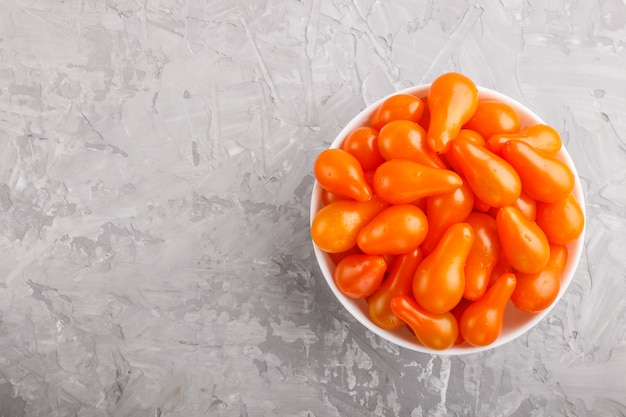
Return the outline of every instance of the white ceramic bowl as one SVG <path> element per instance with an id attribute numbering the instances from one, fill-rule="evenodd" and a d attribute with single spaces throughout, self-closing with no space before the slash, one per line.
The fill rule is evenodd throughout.
<path id="1" fill-rule="evenodd" d="M 561 287 L 557 297 L 550 307 L 538 313 L 526 313 L 514 307 L 510 301 L 505 313 L 504 326 L 499 338 L 493 343 L 484 347 L 475 347 L 465 343 L 440 351 L 431 349 L 421 345 L 413 334 L 405 327 L 392 331 L 381 329 L 369 319 L 367 304 L 364 299 L 355 300 L 345 296 L 337 288 L 333 279 L 335 266 L 328 254 L 313 244 L 316 257 L 322 272 L 329 286 L 342 305 L 364 326 L 379 336 L 395 344 L 414 351 L 444 355 L 456 355 L 474 353 L 489 350 L 515 339 L 529 330 L 547 315 L 548 315 L 567 289 L 572 280 L 582 253 L 584 238 L 584 230 L 580 237 L 574 242 L 568 245 L 568 258 L 563 274 Z M 431 85 L 427 84 L 412 87 L 396 92 L 371 104 L 354 117 L 342 130 L 331 144 L 330 148 L 338 148 L 348 133 L 360 126 L 367 125 L 374 110 L 389 97 L 398 94 L 410 94 L 425 99 Z M 478 87 L 479 99 L 496 99 L 507 104 L 516 110 L 520 118 L 522 127 L 537 124 L 546 124 L 539 116 L 520 103 L 500 93 L 486 88 Z M 575 186 L 573 192 L 584 213 L 585 209 L 584 198 L 579 178 L 573 162 L 563 145 L 558 156 L 568 165 L 575 175 Z M 321 187 L 316 181 L 313 188 L 310 210 L 310 222 L 312 223 L 314 216 L 323 206 L 321 199 Z"/>

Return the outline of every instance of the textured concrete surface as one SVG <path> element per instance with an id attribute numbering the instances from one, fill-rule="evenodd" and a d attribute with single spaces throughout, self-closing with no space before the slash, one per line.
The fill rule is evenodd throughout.
<path id="1" fill-rule="evenodd" d="M 626 5 L 623 0 L 382 1 L 320 0 L 0 0 L 0 416 L 431 416 L 617 416 L 626 414 L 626 103 Z M 588 218 L 585 252 L 573 283 L 553 313 L 522 338 L 487 353 L 462 357 L 437 357 L 406 351 L 379 339 L 349 317 L 332 296 L 316 264 L 307 227 L 313 160 L 353 115 L 369 103 L 397 89 L 427 81 L 448 70 L 464 71 L 479 84 L 518 98 L 560 131 L 583 180 Z"/>

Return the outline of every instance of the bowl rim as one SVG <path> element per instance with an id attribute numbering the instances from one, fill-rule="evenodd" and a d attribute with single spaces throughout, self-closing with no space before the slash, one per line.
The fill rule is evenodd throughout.
<path id="1" fill-rule="evenodd" d="M 491 350 L 520 337 L 534 327 L 552 311 L 567 290 L 573 279 L 582 255 L 587 222 L 585 221 L 583 231 L 577 240 L 567 245 L 568 257 L 564 270 L 558 295 L 549 307 L 538 313 L 524 313 L 514 307 L 510 301 L 506 312 L 513 315 L 515 322 L 505 324 L 502 334 L 492 344 L 481 347 L 472 346 L 465 342 L 445 350 L 435 350 L 424 346 L 405 328 L 391 331 L 380 328 L 369 319 L 364 311 L 365 300 L 355 300 L 345 296 L 337 288 L 333 279 L 334 265 L 329 256 L 312 241 L 316 259 L 326 282 L 342 306 L 362 325 L 380 337 L 394 344 L 413 351 L 447 356 L 478 353 Z M 418 84 L 391 93 L 366 106 L 343 127 L 328 148 L 338 148 L 349 132 L 367 123 L 374 110 L 388 98 L 400 94 L 408 94 L 422 98 L 426 97 L 430 84 Z M 501 101 L 513 107 L 520 117 L 522 128 L 530 124 L 547 124 L 539 116 L 522 103 L 497 91 L 477 85 L 480 99 L 493 99 Z M 574 174 L 575 182 L 573 193 L 586 219 L 585 201 L 581 181 L 575 166 L 564 144 L 563 144 L 557 156 L 567 164 Z M 321 208 L 321 187 L 315 179 L 311 196 L 309 228 L 312 223 L 315 215 Z M 516 324 L 520 317 L 525 318 L 522 325 Z M 507 324 L 513 325 L 514 329 L 509 329 Z M 518 311 L 511 313 L 512 308 Z"/>

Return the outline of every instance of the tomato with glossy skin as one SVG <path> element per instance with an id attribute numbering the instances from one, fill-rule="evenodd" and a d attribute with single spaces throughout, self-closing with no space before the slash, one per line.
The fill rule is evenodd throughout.
<path id="1" fill-rule="evenodd" d="M 391 310 L 410 327 L 420 343 L 426 347 L 436 350 L 443 350 L 452 347 L 457 339 L 459 330 L 457 321 L 453 315 L 449 312 L 438 314 L 431 313 L 422 308 L 416 301 L 409 296 L 405 295 L 394 296 L 391 302 Z"/>
<path id="2" fill-rule="evenodd" d="M 470 225 L 474 231 L 474 242 L 466 260 L 464 271 L 465 273 L 465 281 L 464 298 L 470 300 L 475 300 L 483 296 L 488 288 L 492 272 L 496 265 L 501 252 L 501 248 L 495 219 L 486 213 L 472 212 L 464 221 Z"/>
<path id="3" fill-rule="evenodd" d="M 421 198 L 452 191 L 462 185 L 463 181 L 459 175 L 452 171 L 445 169 L 433 168 L 411 161 L 399 159 L 394 159 L 385 162 L 378 167 L 374 175 L 373 187 L 377 195 L 384 200 L 392 204 L 400 204 L 411 203 Z"/>
<path id="4" fill-rule="evenodd" d="M 585 223 L 584 214 L 574 195 L 572 194 L 565 198 L 552 203 L 538 203 L 536 221 L 545 233 L 548 240 L 552 243 L 564 245 L 574 242 L 583 232 Z"/>
<path id="5" fill-rule="evenodd" d="M 426 134 L 423 128 L 419 124 L 406 120 L 398 120 L 387 123 L 380 131 L 378 137 L 378 144 L 379 152 L 385 160 L 398 159 L 404 159 L 409 160 L 435 168 L 447 168 L 439 156 L 431 151 L 426 144 Z"/>
<path id="6" fill-rule="evenodd" d="M 423 211 L 413 204 L 400 204 L 389 206 L 378 214 L 361 229 L 357 238 L 357 244 L 364 253 L 373 254 L 402 254 L 418 248 L 425 238 L 428 232 L 428 221 Z"/>
<path id="7" fill-rule="evenodd" d="M 416 301 L 426 310 L 433 313 L 442 313 L 450 311 L 463 297 L 465 282 L 464 266 L 474 240 L 474 234 L 471 226 L 466 223 L 457 223 L 449 227 L 442 236 L 434 250 L 426 256 L 416 271 L 413 286 L 413 294 Z"/>
<path id="8" fill-rule="evenodd" d="M 496 222 L 501 245 L 504 253 L 508 262 L 515 270 L 526 273 L 535 273 L 541 271 L 548 262 L 550 251 L 548 239 L 542 229 L 534 221 L 530 220 L 523 215 L 520 210 L 512 206 L 505 206 L 500 208 L 496 217 Z"/>
<path id="9" fill-rule="evenodd" d="M 477 132 L 469 129 L 461 129 L 458 134 L 457 138 L 464 138 L 480 146 L 485 147 L 486 143 L 485 139 Z M 461 167 L 457 161 L 454 154 L 451 152 L 449 152 L 444 155 L 445 159 L 450 167 L 456 172 L 460 174 L 462 173 Z"/>
<path id="10" fill-rule="evenodd" d="M 372 199 L 372 191 L 368 184 L 366 183 L 361 165 L 355 157 L 342 149 L 335 148 L 325 150 L 320 153 L 316 159 L 314 165 L 314 173 L 315 177 L 321 186 L 327 190 L 335 194 L 346 196 L 358 201 L 366 201 Z"/>
<path id="11" fill-rule="evenodd" d="M 384 276 L 387 269 L 387 265 L 383 257 L 378 255 L 356 254 L 345 256 L 337 265 L 334 274 L 334 281 L 339 291 L 348 297 L 357 299 L 367 297 L 377 291 L 383 281 Z"/>
<path id="12" fill-rule="evenodd" d="M 502 331 L 506 306 L 516 286 L 517 282 L 516 276 L 510 272 L 499 277 L 487 291 L 484 296 L 474 302 L 466 308 L 462 315 L 459 325 L 461 334 L 466 342 L 473 346 L 486 346 L 491 344 L 496 341 Z"/>
<path id="13" fill-rule="evenodd" d="M 312 239 L 317 246 L 324 251 L 330 253 L 339 253 L 347 251 L 357 244 L 357 237 L 360 229 L 385 208 L 389 205 L 375 196 L 372 200 L 365 202 L 361 202 L 350 200 L 344 200 L 335 202 L 325 206 L 316 213 L 311 224 L 311 235 Z"/>
<path id="14" fill-rule="evenodd" d="M 332 261 L 335 266 L 344 258 L 349 255 L 358 254 L 362 254 L 362 252 L 358 247 L 358 245 L 356 245 L 351 248 L 345 251 L 337 253 L 328 253 L 328 254 Z"/>
<path id="15" fill-rule="evenodd" d="M 529 196 L 522 190 L 520 195 L 511 205 L 517 208 L 529 219 L 535 221 L 536 217 L 537 209 L 537 202 L 533 198 Z M 495 218 L 497 215 L 498 208 L 490 208 L 489 213 Z"/>
<path id="16" fill-rule="evenodd" d="M 477 198 L 490 207 L 499 207 L 513 203 L 519 197 L 522 190 L 522 183 L 520 177 L 512 165 L 487 149 L 464 138 L 458 138 L 451 144 L 451 153 L 457 161 L 463 173 L 463 177 L 469 184 Z"/>
<path id="17" fill-rule="evenodd" d="M 437 244 L 439 240 L 449 227 L 456 223 L 463 222 L 472 211 L 474 204 L 474 195 L 468 183 L 465 183 L 453 191 L 448 193 L 427 197 L 426 204 L 426 213 L 428 220 L 428 233 L 421 246 L 426 255 L 430 254 Z"/>
<path id="18" fill-rule="evenodd" d="M 517 285 L 511 297 L 513 304 L 518 308 L 523 311 L 534 313 L 542 311 L 549 307 L 554 301 L 558 295 L 561 285 L 562 274 L 566 264 L 568 255 L 567 247 L 563 245 L 550 245 L 550 257 L 548 262 L 544 269 L 539 272 L 532 274 L 516 273 Z"/>
<path id="19" fill-rule="evenodd" d="M 485 138 L 489 138 L 494 135 L 499 134 L 509 134 L 519 132 L 521 124 L 519 116 L 516 111 L 512 107 L 505 103 L 497 100 L 479 100 L 476 110 L 473 115 L 467 123 L 465 123 L 464 128 L 475 130 Z"/>
<path id="20" fill-rule="evenodd" d="M 346 136 L 341 145 L 340 148 L 353 155 L 359 162 L 364 171 L 374 171 L 384 160 L 378 148 L 378 131 L 371 127 L 363 126 L 355 129 Z"/>
<path id="21" fill-rule="evenodd" d="M 538 124 L 526 127 L 517 133 L 505 133 L 492 136 L 488 138 L 487 145 L 491 151 L 497 154 L 501 154 L 504 144 L 510 140 L 519 140 L 525 142 L 530 145 L 539 150 L 555 156 L 561 148 L 562 142 L 559 133 L 553 128 L 544 124 Z"/>
<path id="22" fill-rule="evenodd" d="M 413 279 L 416 269 L 423 259 L 422 251 L 418 248 L 410 252 L 397 256 L 391 267 L 388 275 L 378 290 L 367 299 L 369 315 L 370 319 L 378 326 L 384 329 L 392 330 L 401 328 L 405 323 L 392 312 L 391 307 L 391 301 L 395 295 L 411 295 L 412 291 Z"/>
<path id="23" fill-rule="evenodd" d="M 536 200 L 550 203 L 564 198 L 572 192 L 575 180 L 572 172 L 565 162 L 561 161 L 558 157 L 537 150 L 527 143 L 516 140 L 510 140 L 502 147 L 502 157 L 512 165 L 518 173 L 525 193 Z"/>
<path id="24" fill-rule="evenodd" d="M 421 118 L 424 111 L 424 102 L 417 97 L 407 94 L 397 94 L 388 98 L 375 110 L 370 119 L 371 125 L 374 129 L 379 130 L 388 123 L 395 120 L 409 120 L 417 123 Z"/>
<path id="25" fill-rule="evenodd" d="M 465 123 L 470 120 L 476 110 L 478 103 L 478 90 L 472 80 L 460 73 L 450 72 L 437 77 L 430 86 L 427 100 L 430 113 L 430 122 L 427 134 L 427 143 L 432 151 L 439 154 L 444 154 L 448 152 L 451 142 L 457 137 L 459 132 Z"/>

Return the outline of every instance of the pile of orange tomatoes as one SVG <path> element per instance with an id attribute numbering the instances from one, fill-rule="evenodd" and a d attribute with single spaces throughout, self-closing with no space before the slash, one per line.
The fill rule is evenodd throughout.
<path id="1" fill-rule="evenodd" d="M 397 94 L 384 101 L 373 113 L 369 124 L 350 131 L 339 148 L 326 149 L 317 156 L 314 166 L 315 178 L 321 186 L 324 206 L 315 214 L 311 227 L 312 239 L 319 248 L 329 254 L 335 264 L 334 281 L 338 289 L 349 298 L 366 298 L 371 320 L 382 329 L 394 330 L 408 325 L 421 344 L 429 348 L 440 350 L 465 342 L 473 346 L 485 346 L 494 342 L 502 331 L 505 309 L 510 299 L 515 307 L 528 312 L 539 312 L 550 306 L 559 293 L 562 273 L 568 257 L 567 245 L 580 237 L 584 227 L 583 211 L 573 193 L 575 177 L 569 166 L 558 157 L 562 139 L 556 130 L 545 124 L 522 126 L 516 110 L 503 101 L 479 99 L 477 86 L 466 75 L 452 72 L 439 76 L 430 86 L 427 97 L 421 98 L 406 94 Z"/>

